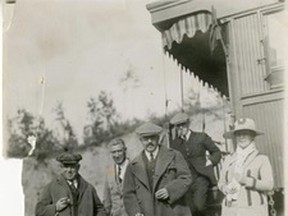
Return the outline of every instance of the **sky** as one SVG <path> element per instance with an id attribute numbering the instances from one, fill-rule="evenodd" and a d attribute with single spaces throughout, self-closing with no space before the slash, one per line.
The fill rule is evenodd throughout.
<path id="1" fill-rule="evenodd" d="M 55 115 L 52 111 L 58 101 L 62 101 L 64 106 L 67 117 L 80 135 L 87 116 L 86 103 L 90 97 L 96 97 L 101 89 L 111 93 L 118 111 L 124 119 L 136 117 L 142 119 L 152 113 L 164 113 L 164 92 L 163 67 L 161 41 L 161 35 L 151 23 L 150 15 L 145 6 L 148 1 L 89 1 L 75 0 L 71 1 L 61 0 L 40 1 L 32 0 L 18 0 L 14 10 L 14 15 L 10 27 L 6 30 L 3 38 L 4 44 L 4 104 L 9 117 L 15 116 L 17 109 L 24 108 L 35 114 L 44 116 L 49 126 L 53 127 Z M 137 88 L 127 87 L 127 83 L 120 82 L 128 70 L 134 70 L 134 75 L 139 81 Z"/>

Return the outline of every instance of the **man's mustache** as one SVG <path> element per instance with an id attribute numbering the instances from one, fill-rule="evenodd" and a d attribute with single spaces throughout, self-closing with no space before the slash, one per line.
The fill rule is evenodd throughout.
<path id="1" fill-rule="evenodd" d="M 151 146 L 153 147 L 155 145 L 151 142 L 147 144 L 148 147 Z"/>

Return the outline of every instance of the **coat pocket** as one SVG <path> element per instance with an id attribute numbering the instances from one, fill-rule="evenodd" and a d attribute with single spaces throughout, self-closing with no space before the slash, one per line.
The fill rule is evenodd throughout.
<path id="1" fill-rule="evenodd" d="M 168 165 L 165 175 L 168 180 L 172 180 L 176 178 L 177 171 L 177 167 L 173 165 L 169 166 Z"/>

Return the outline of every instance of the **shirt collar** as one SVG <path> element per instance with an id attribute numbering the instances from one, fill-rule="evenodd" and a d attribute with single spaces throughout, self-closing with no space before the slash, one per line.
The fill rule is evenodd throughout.
<path id="1" fill-rule="evenodd" d="M 124 178 L 125 172 L 127 167 L 129 163 L 129 159 L 127 157 L 126 160 L 120 165 L 116 164 L 116 171 L 118 176 L 119 166 L 121 170 L 119 178 L 120 177 L 122 180 Z"/>
<path id="2" fill-rule="evenodd" d="M 189 140 L 191 134 L 191 130 L 188 130 L 186 134 L 183 136 L 182 135 L 182 139 L 186 139 L 184 140 L 187 141 Z"/>
<path id="3" fill-rule="evenodd" d="M 158 145 L 156 149 L 154 152 L 152 152 L 154 160 L 157 156 L 159 151 L 159 147 Z M 145 150 L 146 151 L 144 151 L 146 156 L 148 159 L 149 161 L 150 159 L 150 155 L 151 153 Z"/>
<path id="4" fill-rule="evenodd" d="M 76 187 L 74 188 L 78 188 L 78 182 L 75 178 L 73 181 L 67 180 L 68 185 L 71 186 L 72 184 Z"/>
<path id="5" fill-rule="evenodd" d="M 123 170 L 126 169 L 127 165 L 129 164 L 129 160 L 126 158 L 124 162 L 120 165 L 116 164 L 117 169 L 119 167 L 120 167 L 122 171 Z"/>
<path id="6" fill-rule="evenodd" d="M 186 137 L 186 141 L 188 141 L 190 137 L 191 133 L 191 129 L 190 131 L 189 129 L 185 136 Z"/>

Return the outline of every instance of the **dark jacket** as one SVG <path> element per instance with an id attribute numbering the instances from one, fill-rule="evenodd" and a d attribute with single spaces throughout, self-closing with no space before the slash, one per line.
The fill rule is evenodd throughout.
<path id="1" fill-rule="evenodd" d="M 217 183 L 214 173 L 213 166 L 219 162 L 221 158 L 221 153 L 219 149 L 212 140 L 206 133 L 198 132 L 191 131 L 190 138 L 186 141 L 178 137 L 171 141 L 170 142 L 170 147 L 177 150 L 181 152 L 188 164 L 192 174 L 192 177 L 200 175 L 207 177 L 212 185 L 216 185 Z M 210 153 L 209 159 L 210 159 L 213 165 L 206 166 L 206 150 Z"/>
<path id="2" fill-rule="evenodd" d="M 60 175 L 54 180 L 45 187 L 36 206 L 36 216 L 54 216 L 56 213 L 56 203 L 60 198 L 65 197 L 70 197 L 70 200 L 73 200 L 71 191 L 67 182 L 64 177 Z M 79 187 L 79 191 L 78 208 L 78 216 L 106 216 L 105 211 L 103 206 L 99 198 L 95 189 L 92 185 L 87 182 L 79 175 L 78 183 Z M 72 204 L 66 208 L 60 212 L 59 212 L 58 216 L 73 216 L 77 215 L 73 211 Z"/>
<path id="3" fill-rule="evenodd" d="M 191 216 L 190 210 L 186 202 L 186 197 L 184 196 L 191 184 L 191 175 L 188 166 L 180 152 L 161 146 L 156 161 L 156 165 L 153 180 L 153 187 L 150 188 L 145 166 L 142 155 L 143 152 L 139 155 L 128 165 L 124 180 L 124 205 L 129 216 L 135 216 L 136 213 L 142 213 L 146 216 Z M 169 195 L 169 199 L 164 201 L 160 201 L 155 198 L 155 192 L 162 188 L 167 188 Z"/>

